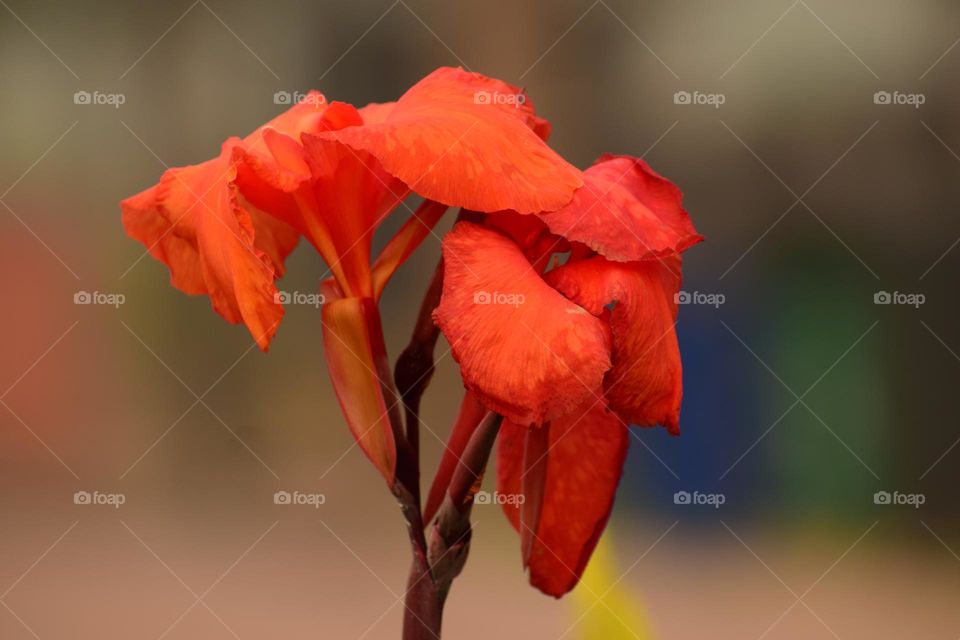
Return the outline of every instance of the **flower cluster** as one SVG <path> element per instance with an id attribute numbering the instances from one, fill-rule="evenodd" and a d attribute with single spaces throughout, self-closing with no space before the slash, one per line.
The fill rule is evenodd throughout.
<path id="1" fill-rule="evenodd" d="M 332 276 L 321 284 L 323 337 L 328 368 L 346 420 L 361 448 L 393 488 L 401 474 L 402 452 L 408 445 L 384 342 L 378 301 L 388 281 L 451 207 L 461 208 L 460 218 L 443 240 L 442 295 L 431 316 L 450 344 L 466 388 L 464 402 L 422 514 L 428 524 L 440 509 L 470 439 L 489 411 L 504 417 L 497 441 L 499 494 L 524 496 L 501 505 L 521 536 L 523 558 L 535 587 L 559 597 L 576 584 L 608 519 L 628 443 L 628 425 L 661 426 L 678 433 L 682 369 L 675 332 L 682 251 L 701 240 L 682 206 L 680 190 L 636 157 L 606 155 L 581 172 L 545 144 L 551 130 L 523 91 L 504 82 L 458 69 L 440 68 L 413 86 L 397 101 L 358 108 L 313 93 L 244 138 L 228 138 L 215 159 L 165 172 L 158 184 L 122 202 L 125 230 L 169 268 L 173 285 L 186 293 L 208 295 L 215 310 L 231 323 L 244 323 L 262 350 L 266 350 L 285 312 L 275 282 L 284 273 L 284 261 L 302 236 L 322 255 Z M 375 257 L 371 240 L 380 223 L 414 193 L 424 200 Z"/>

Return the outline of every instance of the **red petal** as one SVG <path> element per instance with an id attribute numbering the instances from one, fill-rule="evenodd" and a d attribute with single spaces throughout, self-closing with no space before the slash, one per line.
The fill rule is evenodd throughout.
<path id="1" fill-rule="evenodd" d="M 364 297 L 375 295 L 370 263 L 373 232 L 384 218 L 409 192 L 404 184 L 386 172 L 374 157 L 325 137 L 302 132 L 299 140 L 269 128 L 263 134 L 264 145 L 269 154 L 245 153 L 238 181 L 249 199 L 291 225 L 306 237 L 322 255 L 346 295 Z M 360 119 L 357 111 L 346 105 L 339 120 Z M 401 250 L 396 266 L 406 257 Z M 388 274 L 380 274 L 384 281 Z"/>
<path id="2" fill-rule="evenodd" d="M 390 376 L 378 311 L 375 303 L 369 298 L 343 298 L 325 302 L 322 311 L 325 354 L 330 375 L 342 410 L 351 431 L 363 451 L 383 475 L 389 484 L 393 485 L 396 467 L 396 451 L 389 410 L 386 403 L 381 379 Z M 324 290 L 329 293 L 333 289 L 328 285 Z"/>
<path id="3" fill-rule="evenodd" d="M 454 357 L 460 364 L 465 385 L 489 408 L 520 424 L 540 423 L 568 412 L 577 406 L 597 388 L 610 365 L 608 336 L 603 322 L 568 300 L 544 282 L 513 242 L 497 232 L 469 222 L 459 222 L 444 239 L 443 250 L 445 266 L 443 296 L 433 316 L 450 343 Z"/>
<path id="4" fill-rule="evenodd" d="M 487 214 L 482 222 L 486 226 L 497 230 L 510 238 L 525 252 L 529 249 L 545 234 L 549 233 L 546 224 L 537 216 L 525 215 L 510 211 L 504 211 Z"/>
<path id="5" fill-rule="evenodd" d="M 282 261 L 295 245 L 297 236 L 288 226 L 267 219 L 259 212 L 243 205 L 234 185 L 235 167 L 231 160 L 233 146 L 240 142 L 235 139 L 226 143 L 219 157 L 201 164 L 167 170 L 158 185 L 122 202 L 123 220 L 127 233 L 144 244 L 155 258 L 165 263 L 171 271 L 171 284 L 190 294 L 208 294 L 215 310 L 231 323 L 245 322 L 261 349 L 266 350 L 283 314 L 283 309 L 276 299 L 277 291 L 272 281 L 282 272 Z"/>
<path id="6" fill-rule="evenodd" d="M 530 125 L 536 135 L 546 142 L 550 137 L 552 130 L 552 126 L 547 120 L 533 114 Z"/>
<path id="7" fill-rule="evenodd" d="M 362 118 L 364 124 L 375 124 L 383 122 L 394 108 L 396 102 L 388 102 L 384 103 L 371 103 L 363 107 L 358 110 Z"/>
<path id="8" fill-rule="evenodd" d="M 557 254 L 565 253 L 571 250 L 571 244 L 565 239 L 551 233 L 545 223 L 537 216 L 522 214 L 511 211 L 505 211 L 485 215 L 483 222 L 484 226 L 498 230 L 516 243 L 537 273 L 542 274 L 549 268 L 551 259 Z"/>
<path id="9" fill-rule="evenodd" d="M 215 310 L 231 323 L 245 322 L 261 348 L 266 349 L 283 314 L 283 308 L 275 299 L 277 291 L 272 281 L 283 273 L 283 262 L 297 242 L 298 234 L 294 229 L 264 212 L 291 206 L 289 199 L 264 187 L 262 182 L 248 192 L 238 193 L 237 182 L 253 173 L 239 162 L 242 157 L 269 158 L 269 149 L 263 134 L 268 130 L 295 137 L 306 131 L 320 131 L 359 122 L 359 115 L 352 122 L 344 114 L 344 106 L 328 105 L 320 94 L 312 92 L 307 98 L 242 140 L 233 138 L 224 143 L 219 157 L 200 164 L 167 170 L 157 185 L 122 202 L 123 220 L 127 233 L 144 244 L 153 256 L 169 266 L 172 284 L 189 294 L 208 294 Z"/>
<path id="10" fill-rule="evenodd" d="M 388 171 L 427 199 L 484 212 L 511 209 L 526 213 L 556 210 L 568 203 L 576 189 L 582 185 L 581 173 L 548 147 L 531 127 L 544 128 L 534 118 L 532 110 L 521 90 L 498 80 L 452 68 L 439 68 L 408 90 L 387 114 L 373 112 L 371 122 L 361 127 L 349 127 L 326 135 L 356 149 L 366 151 L 377 157 Z"/>
<path id="11" fill-rule="evenodd" d="M 343 269 L 345 281 L 342 285 L 349 295 L 373 295 L 373 286 L 370 263 L 372 238 L 377 226 L 409 193 L 406 185 L 386 173 L 380 163 L 371 154 L 356 151 L 331 139 L 305 134 L 302 138 L 306 161 L 312 174 L 311 180 L 302 187 L 300 212 L 302 218 L 300 227 L 308 238 L 328 237 L 335 251 L 333 256 L 325 252 L 322 244 L 316 245 L 335 273 L 335 265 Z"/>
<path id="12" fill-rule="evenodd" d="M 681 252 L 704 239 L 695 230 L 687 212 L 682 208 L 682 194 L 675 185 L 655 172 L 641 159 L 628 156 L 605 155 L 584 172 L 585 186 L 576 192 L 571 202 L 561 210 L 540 215 L 552 232 L 571 240 L 582 242 L 611 260 L 624 262 L 665 256 Z"/>
<path id="13" fill-rule="evenodd" d="M 327 103 L 321 94 L 311 91 L 305 100 L 247 136 L 236 151 L 236 158 L 243 161 L 255 182 L 251 184 L 242 184 L 244 195 L 249 188 L 253 193 L 248 196 L 277 199 L 280 194 L 294 192 L 310 175 L 300 141 L 303 134 L 317 133 L 362 124 L 361 116 L 352 105 L 339 102 Z M 265 188 L 279 192 L 269 195 L 262 193 Z"/>
<path id="14" fill-rule="evenodd" d="M 521 523 L 521 510 L 533 510 L 526 500 L 535 499 L 536 492 L 522 494 L 526 498 L 521 508 L 508 499 L 504 504 L 505 513 L 515 527 L 530 538 L 524 564 L 529 568 L 531 584 L 550 596 L 560 597 L 572 589 L 579 580 L 608 520 L 628 446 L 628 433 L 620 420 L 604 409 L 603 403 L 591 398 L 575 411 L 541 429 L 549 429 L 546 469 L 539 492 L 541 499 L 534 533 Z M 509 496 L 521 495 L 521 488 L 544 462 L 525 456 L 525 443 L 531 429 L 505 422 L 501 428 L 498 446 L 498 491 Z"/>
<path id="15" fill-rule="evenodd" d="M 606 376 L 604 385 L 609 404 L 630 423 L 642 426 L 664 425 L 673 434 L 679 433 L 679 414 L 682 395 L 682 369 L 675 328 L 677 309 L 675 296 L 680 286 L 680 256 L 668 260 L 627 263 L 614 263 L 599 257 L 566 265 L 547 274 L 547 280 L 572 300 L 597 315 L 603 315 L 607 304 L 616 302 L 609 319 L 613 340 L 613 367 Z"/>
<path id="16" fill-rule="evenodd" d="M 262 142 L 260 134 L 264 128 L 270 127 L 297 139 L 302 132 L 324 130 L 328 127 L 322 122 L 331 117 L 330 108 L 335 112 L 337 103 L 328 104 L 324 96 L 317 91 L 310 91 L 302 100 L 244 138 L 244 146 L 260 153 L 265 153 L 266 149 Z"/>

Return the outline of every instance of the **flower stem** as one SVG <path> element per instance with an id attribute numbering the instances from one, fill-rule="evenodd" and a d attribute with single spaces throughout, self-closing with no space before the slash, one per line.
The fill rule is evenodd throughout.
<path id="1" fill-rule="evenodd" d="M 410 343 L 397 360 L 393 378 L 404 407 L 405 434 L 398 439 L 398 477 L 394 489 L 407 523 L 413 558 L 407 585 L 402 640 L 440 640 L 443 607 L 453 580 L 462 570 L 467 558 L 471 536 L 470 517 L 474 494 L 479 486 L 502 419 L 490 413 L 472 435 L 453 475 L 445 498 L 427 538 L 420 499 L 419 456 L 419 415 L 421 399 L 434 373 L 434 352 L 440 332 L 433 322 L 432 313 L 439 303 L 443 288 L 443 258 L 438 263 L 421 305 Z"/>
<path id="2" fill-rule="evenodd" d="M 437 265 L 429 286 L 423 298 L 414 330 L 409 344 L 399 357 L 395 366 L 395 377 L 400 395 L 404 403 L 406 426 L 406 438 L 414 452 L 419 456 L 419 412 L 421 398 L 431 380 L 434 370 L 434 353 L 439 334 L 439 330 L 434 323 L 432 317 L 433 310 L 438 306 L 443 289 L 443 262 L 442 257 Z"/>
<path id="3" fill-rule="evenodd" d="M 407 522 L 413 560 L 407 584 L 403 629 L 403 640 L 438 640 L 440 636 L 442 612 L 442 601 L 437 591 L 427 556 L 427 545 L 424 534 L 419 504 L 399 481 L 394 489 Z"/>
<path id="4" fill-rule="evenodd" d="M 425 553 L 417 543 L 413 545 L 413 559 L 406 596 L 403 640 L 434 640 L 440 638 L 443 608 L 453 581 L 461 572 L 467 560 L 472 535 L 470 517 L 474 496 L 482 478 L 502 420 L 501 416 L 491 413 L 484 420 L 472 436 L 451 482 L 450 488 L 430 531 L 429 545 Z"/>
<path id="5" fill-rule="evenodd" d="M 398 358 L 393 371 L 400 399 L 403 403 L 406 428 L 404 442 L 406 464 L 398 464 L 398 470 L 404 469 L 403 478 L 398 472 L 398 481 L 394 489 L 407 523 L 413 559 L 406 590 L 403 630 L 403 640 L 436 640 L 440 638 L 443 602 L 430 567 L 421 508 L 419 466 L 419 419 L 420 401 L 432 377 L 434 370 L 434 350 L 440 333 L 432 321 L 432 310 L 438 306 L 442 290 L 443 264 L 442 258 L 436 267 L 433 277 L 424 297 L 410 343 Z"/>

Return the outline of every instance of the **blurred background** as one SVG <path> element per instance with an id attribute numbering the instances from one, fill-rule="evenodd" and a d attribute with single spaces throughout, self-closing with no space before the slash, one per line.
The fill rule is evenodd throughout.
<path id="1" fill-rule="evenodd" d="M 122 232 L 118 201 L 155 183 L 164 169 L 215 156 L 226 136 L 244 135 L 283 109 L 273 95 L 313 89 L 356 105 L 393 99 L 439 65 L 459 65 L 524 86 L 553 127 L 552 146 L 582 168 L 604 152 L 641 155 L 684 190 L 686 206 L 707 241 L 687 252 L 679 332 L 686 376 L 681 437 L 637 429 L 604 549 L 603 572 L 562 602 L 548 599 L 525 584 L 517 537 L 495 505 L 477 506 L 471 559 L 452 592 L 445 615 L 445 638 L 955 638 L 960 636 L 960 559 L 957 384 L 960 377 L 956 276 L 960 261 L 960 83 L 960 5 L 951 1 L 691 0 L 670 3 L 623 0 L 441 2 L 433 0 L 253 3 L 209 0 L 142 3 L 0 1 L 0 331 L 0 638 L 398 638 L 409 554 L 402 519 L 379 477 L 351 442 L 324 371 L 318 310 L 292 305 L 268 355 L 256 350 L 245 328 L 227 325 L 203 298 L 189 298 L 169 286 L 167 271 Z M 383 308 L 393 354 L 405 344 L 440 246 L 431 237 L 388 288 Z M 456 368 L 443 342 L 438 372 L 425 400 L 425 474 L 431 474 L 462 394 Z M 313 293 L 325 267 L 303 245 L 291 258 L 282 290 Z M 320 507 L 273 504 L 277 490 L 324 495 Z M 115 497 L 124 504 L 74 504 L 76 491 Z M 74 303 L 81 292 L 104 294 L 121 305 Z"/>

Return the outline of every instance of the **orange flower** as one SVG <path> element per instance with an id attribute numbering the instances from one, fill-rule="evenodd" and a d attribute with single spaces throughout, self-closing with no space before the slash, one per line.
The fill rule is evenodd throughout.
<path id="1" fill-rule="evenodd" d="M 459 364 L 468 395 L 451 444 L 466 442 L 482 416 L 475 402 L 506 417 L 498 438 L 498 491 L 526 498 L 504 504 L 508 517 L 521 534 L 523 557 L 534 585 L 550 595 L 561 596 L 576 584 L 609 517 L 628 444 L 627 425 L 663 426 L 678 434 L 682 388 L 680 356 L 675 331 L 682 251 L 701 240 L 682 205 L 680 191 L 641 160 L 625 156 L 605 156 L 584 173 L 585 185 L 561 210 L 528 216 L 506 211 L 486 216 L 483 224 L 459 222 L 443 241 L 445 268 L 443 295 L 434 316 Z M 431 514 L 444 494 L 435 488 L 426 509 Z M 455 447 L 448 457 L 460 455 Z"/>
<path id="2" fill-rule="evenodd" d="M 392 485 L 396 471 L 392 387 L 376 302 L 390 277 L 430 232 L 449 205 L 487 212 L 508 209 L 529 213 L 556 210 L 566 205 L 583 182 L 581 174 L 541 141 L 548 128 L 519 89 L 498 80 L 452 68 L 440 68 L 416 84 L 394 103 L 374 104 L 359 110 L 345 103 L 329 103 L 316 93 L 244 138 L 229 138 L 217 158 L 194 166 L 167 170 L 158 185 L 122 202 L 125 229 L 171 270 L 171 284 L 190 294 L 208 294 L 215 310 L 231 323 L 244 322 L 262 349 L 266 350 L 284 313 L 273 281 L 283 274 L 283 263 L 301 235 L 323 256 L 334 278 L 323 286 L 326 300 L 322 313 L 325 353 L 333 383 L 349 426 L 364 451 Z M 425 200 L 376 259 L 371 260 L 371 241 L 378 224 L 412 192 Z M 489 100 L 489 96 L 513 96 L 513 101 Z"/>

